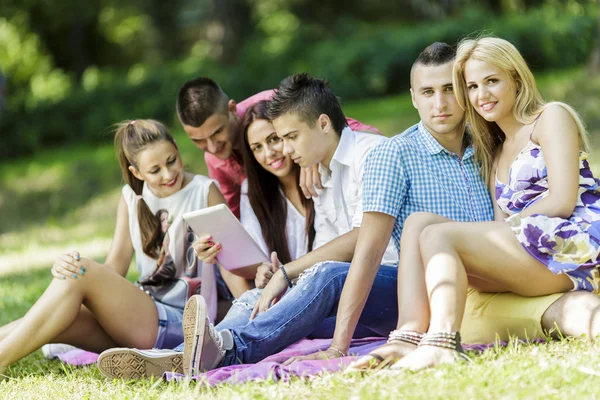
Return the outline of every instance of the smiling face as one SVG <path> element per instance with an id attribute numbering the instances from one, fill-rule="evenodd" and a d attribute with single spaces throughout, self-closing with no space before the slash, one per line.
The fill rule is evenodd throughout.
<path id="1" fill-rule="evenodd" d="M 489 122 L 500 122 L 508 118 L 513 118 L 513 110 L 516 100 L 516 85 L 511 77 L 504 71 L 495 65 L 482 61 L 474 59 L 469 59 L 465 64 L 465 69 L 464 76 L 468 92 L 469 99 L 471 104 L 479 115 Z"/>
<path id="2" fill-rule="evenodd" d="M 435 136 L 453 133 L 458 129 L 462 129 L 463 123 L 464 112 L 460 107 L 454 94 L 452 83 L 452 73 L 453 63 L 449 62 L 441 65 L 435 66 L 416 65 L 412 75 L 411 90 L 412 101 L 414 106 L 418 111 L 421 120 L 430 133 Z"/>
<path id="3" fill-rule="evenodd" d="M 264 169 L 280 178 L 284 177 L 292 173 L 292 161 L 290 157 L 283 155 L 283 143 L 282 139 L 278 137 L 274 127 L 272 123 L 264 119 L 257 119 L 248 126 L 247 134 L 248 144 L 256 160 Z"/>
<path id="4" fill-rule="evenodd" d="M 331 126 L 331 122 L 327 116 L 323 114 L 320 115 L 313 127 L 309 126 L 298 114 L 292 113 L 287 113 L 280 116 L 273 121 L 277 134 L 283 141 L 283 154 L 290 157 L 296 163 L 302 167 L 306 167 L 324 162 L 328 163 L 337 145 L 338 144 L 328 139 L 327 135 L 336 135 Z"/>
<path id="5" fill-rule="evenodd" d="M 211 153 L 221 160 L 225 160 L 231 156 L 233 148 L 231 135 L 237 133 L 238 123 L 229 111 L 227 114 L 217 113 L 211 115 L 200 127 L 195 127 L 183 124 L 184 130 L 188 136 L 194 143 L 199 150 L 205 151 Z"/>
<path id="6" fill-rule="evenodd" d="M 148 145 L 139 152 L 135 161 L 137 166 L 130 166 L 129 169 L 135 177 L 145 182 L 155 195 L 160 198 L 167 197 L 177 192 L 182 188 L 184 177 L 184 168 L 178 151 L 172 143 L 166 140 L 162 140 Z"/>

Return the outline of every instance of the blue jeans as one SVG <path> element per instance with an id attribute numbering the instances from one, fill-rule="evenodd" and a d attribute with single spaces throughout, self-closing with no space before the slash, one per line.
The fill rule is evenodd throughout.
<path id="1" fill-rule="evenodd" d="M 288 290 L 278 303 L 265 312 L 256 316 L 254 320 L 249 319 L 255 303 L 261 294 L 261 289 L 249 290 L 237 299 L 224 319 L 216 327 L 217 331 L 230 330 L 234 340 L 234 347 L 226 352 L 225 357 L 219 366 L 255 363 L 286 348 L 290 345 L 306 337 L 313 338 L 333 338 L 338 304 L 350 263 L 329 261 L 314 266 L 305 271 L 294 287 Z M 381 265 L 353 336 L 355 338 L 374 336 L 387 337 L 389 333 L 396 328 L 398 315 L 397 284 L 397 266 Z M 183 343 L 175 349 L 183 352 Z"/>
<path id="2" fill-rule="evenodd" d="M 249 317 L 254 303 L 260 294 L 258 290 L 249 291 L 238 299 L 224 320 L 215 328 L 219 331 L 230 330 L 234 340 L 234 348 L 228 351 L 220 366 L 251 363 L 255 363 L 286 348 L 290 345 L 307 336 L 318 337 L 332 337 L 339 300 L 350 264 L 343 262 L 324 262 L 306 270 L 293 288 L 288 290 L 279 302 L 268 310 L 250 321 Z M 397 270 L 396 266 L 382 265 L 378 272 L 360 319 L 356 337 L 375 336 L 386 336 L 396 327 L 398 315 L 397 284 Z"/>

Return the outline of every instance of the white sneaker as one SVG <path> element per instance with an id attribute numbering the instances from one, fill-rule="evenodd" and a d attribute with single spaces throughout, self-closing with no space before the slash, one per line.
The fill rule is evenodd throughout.
<path id="1" fill-rule="evenodd" d="M 108 378 L 119 378 L 132 379 L 147 378 L 152 376 L 161 377 L 164 372 L 172 372 L 183 373 L 183 366 L 182 368 L 183 353 L 172 350 L 164 349 L 157 349 L 141 350 L 130 348 L 115 348 L 104 351 L 100 355 L 97 362 L 98 368 L 103 375 Z"/>
<path id="2" fill-rule="evenodd" d="M 188 301 L 184 310 L 183 317 L 184 350 L 183 359 L 183 364 L 184 374 L 188 376 L 195 376 L 202 372 L 216 368 L 224 357 L 226 352 L 221 334 L 215 330 L 214 326 L 210 321 L 207 314 L 207 306 L 203 297 L 199 295 L 194 295 Z"/>
<path id="3" fill-rule="evenodd" d="M 58 355 L 66 353 L 73 350 L 77 350 L 77 347 L 71 345 L 58 343 L 52 343 L 44 345 L 41 349 L 44 357 L 51 359 L 58 357 Z"/>

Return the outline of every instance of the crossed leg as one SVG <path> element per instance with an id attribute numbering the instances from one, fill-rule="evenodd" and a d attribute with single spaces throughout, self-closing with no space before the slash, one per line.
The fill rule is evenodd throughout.
<path id="1" fill-rule="evenodd" d="M 503 222 L 459 223 L 455 221 L 427 226 L 419 236 L 419 247 L 425 271 L 425 279 L 430 307 L 429 333 L 448 332 L 458 331 L 461 325 L 465 304 L 468 284 L 480 290 L 500 292 L 509 291 L 525 296 L 538 296 L 569 291 L 574 285 L 568 276 L 554 274 L 525 251 L 514 235 L 509 225 Z M 403 368 L 420 369 L 439 364 L 456 362 L 456 351 L 432 346 L 423 346 L 395 364 L 392 368 Z"/>
<path id="2" fill-rule="evenodd" d="M 140 348 L 151 348 L 155 342 L 158 330 L 158 313 L 153 300 L 145 293 L 115 272 L 91 260 L 81 258 L 81 262 L 86 268 L 86 274 L 75 279 L 53 279 L 47 289 L 24 317 L 0 329 L 3 336 L 0 341 L 0 367 L 5 367 L 19 360 L 48 342 L 58 342 L 71 344 L 85 349 L 99 352 L 115 345 Z"/>

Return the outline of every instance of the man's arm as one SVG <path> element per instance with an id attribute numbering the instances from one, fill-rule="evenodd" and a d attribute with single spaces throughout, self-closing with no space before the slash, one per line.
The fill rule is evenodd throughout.
<path id="1" fill-rule="evenodd" d="M 296 361 L 312 359 L 335 358 L 347 353 L 360 316 L 364 308 L 380 265 L 381 260 L 389 242 L 396 220 L 392 215 L 376 212 L 368 212 L 363 215 L 362 225 L 358 233 L 358 238 L 354 254 L 342 292 L 337 312 L 334 336 L 331 346 L 327 351 L 299 357 L 293 357 L 287 360 L 284 366 Z"/>
<path id="2" fill-rule="evenodd" d="M 284 265 L 287 274 L 290 279 L 295 279 L 305 270 L 319 262 L 330 260 L 340 261 L 344 261 L 348 262 L 352 260 L 356 243 L 359 236 L 359 227 L 352 230 L 334 239 L 322 246 L 291 262 Z M 280 270 L 273 276 L 280 274 L 282 279 L 284 279 Z"/>
<path id="3" fill-rule="evenodd" d="M 330 260 L 343 261 L 350 261 L 353 255 L 356 242 L 359 235 L 359 228 L 355 228 L 343 235 L 316 249 L 302 257 L 285 265 L 284 268 L 290 280 L 296 279 L 303 271 L 311 267 L 318 262 Z M 287 289 L 288 285 L 280 267 L 273 275 L 261 294 L 255 306 L 250 318 L 251 320 L 259 313 L 264 312 L 277 302 Z"/>
<path id="4" fill-rule="evenodd" d="M 363 219 L 350 268 L 343 288 L 337 312 L 335 333 L 332 343 L 332 347 L 341 351 L 347 353 L 354 332 L 361 314 L 365 305 L 380 266 L 381 260 L 390 240 L 396 220 L 393 216 L 377 212 L 367 212 L 363 214 Z"/>

